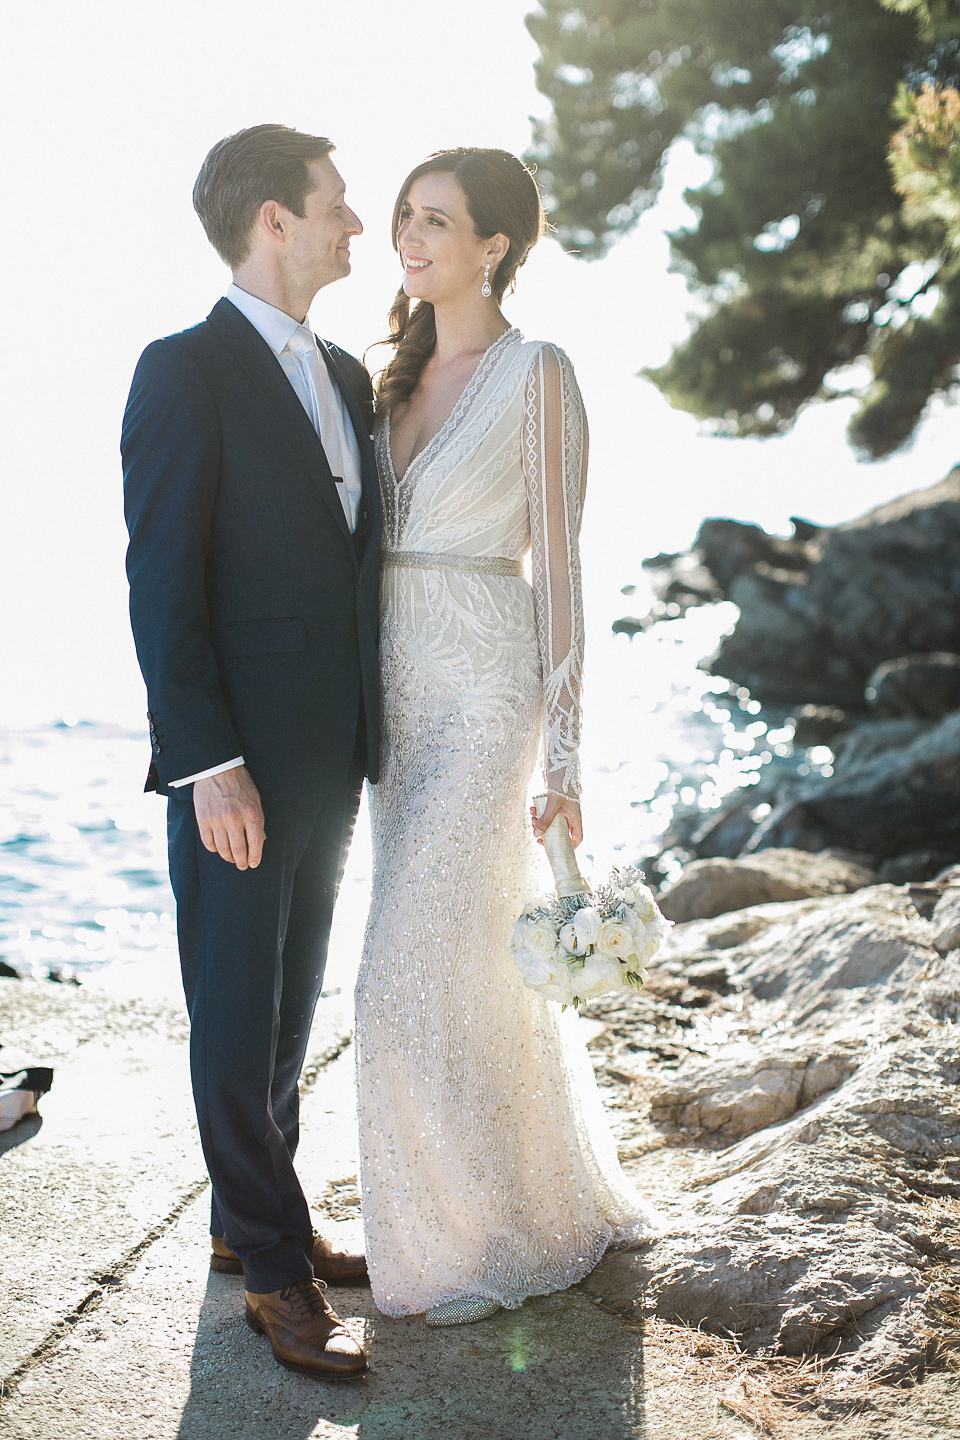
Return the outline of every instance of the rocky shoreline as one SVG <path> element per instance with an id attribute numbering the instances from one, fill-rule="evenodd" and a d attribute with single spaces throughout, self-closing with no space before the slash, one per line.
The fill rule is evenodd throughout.
<path id="1" fill-rule="evenodd" d="M 636 1401 L 634 1350 L 643 1347 L 646 1414 L 666 1440 L 689 1434 L 744 1435 L 721 1425 L 717 1403 L 773 1436 L 860 1440 L 866 1416 L 910 1440 L 946 1435 L 960 1415 L 948 1362 L 960 1335 L 960 1045 L 960 883 L 885 884 L 846 858 L 770 849 L 740 860 L 698 863 L 660 897 L 677 922 L 641 993 L 599 1001 L 586 1013 L 595 1065 L 613 1119 L 622 1163 L 664 1218 L 664 1237 L 636 1253 L 610 1253 L 580 1287 L 437 1343 L 467 1368 L 462 1412 L 482 1402 L 490 1436 L 517 1432 L 497 1429 L 504 1345 L 518 1343 L 554 1356 L 515 1391 L 532 1436 L 570 1433 L 536 1420 L 585 1364 L 596 1383 L 581 1395 L 577 1434 L 601 1417 L 616 1436 L 620 1407 Z M 316 1395 L 309 1381 L 286 1387 L 251 1343 L 232 1290 L 205 1270 L 206 1189 L 188 1091 L 185 1023 L 171 970 L 169 1001 L 116 1000 L 88 988 L 0 978 L 0 1019 L 5 1040 L 56 1064 L 55 1086 L 35 1116 L 2 1137 L 7 1179 L 3 1209 L 4 1298 L 18 1320 L 5 1331 L 0 1431 L 18 1440 L 59 1439 L 72 1416 L 99 1425 L 98 1434 L 217 1435 L 222 1408 L 243 1435 L 242 1409 L 266 1385 L 279 1402 L 275 1434 L 333 1434 L 354 1402 L 323 1392 L 330 1425 L 305 1424 Z M 317 1018 L 308 1065 L 303 1157 L 318 1209 L 337 1222 L 357 1215 L 348 1019 L 325 1003 Z M 435 1352 L 421 1375 L 419 1333 L 375 1315 L 367 1291 L 345 1299 L 352 1325 L 373 1327 L 378 1365 L 368 1396 L 434 1394 Z M 747 1403 L 786 1362 L 815 1366 L 816 1384 L 784 1380 L 779 1411 Z M 722 1366 L 711 1354 L 706 1336 L 725 1348 Z M 337 1055 L 340 1080 L 320 1079 Z M 122 1388 L 132 1365 L 140 1388 Z M 383 1436 L 409 1433 L 405 1419 Z"/>
<path id="2" fill-rule="evenodd" d="M 706 520 L 689 554 L 650 559 L 657 601 L 649 616 L 618 620 L 613 628 L 629 634 L 700 604 L 726 599 L 739 606 L 739 620 L 702 668 L 729 681 L 733 692 L 794 711 L 786 722 L 795 748 L 822 747 L 831 764 L 806 777 L 771 765 L 748 790 L 735 792 L 719 810 L 705 814 L 690 808 L 676 815 L 662 845 L 675 861 L 740 856 L 771 848 L 845 851 L 893 884 L 929 880 L 960 858 L 960 467 L 938 484 L 880 507 L 850 523 L 827 529 L 797 519 L 790 539 L 768 535 L 758 527 L 729 520 Z M 657 875 L 657 857 L 650 857 L 651 873 Z"/>
<path id="3" fill-rule="evenodd" d="M 732 693 L 792 712 L 784 726 L 819 773 L 800 774 L 772 764 L 714 811 L 676 811 L 660 852 L 646 862 L 664 913 L 677 922 L 642 995 L 593 1006 L 599 1072 L 619 1121 L 621 1152 L 640 1185 L 655 1185 L 671 1221 L 666 1237 L 644 1254 L 609 1256 L 586 1284 L 613 1309 L 697 1325 L 735 1338 L 745 1352 L 826 1362 L 841 1385 L 920 1381 L 932 1360 L 945 1364 L 960 1340 L 960 1045 L 960 467 L 940 483 L 829 530 L 798 519 L 788 539 L 730 520 L 705 520 L 690 554 L 652 558 L 656 603 L 649 616 L 619 620 L 614 628 L 630 634 L 699 605 L 728 599 L 739 607 L 738 623 L 702 668 L 729 681 Z"/>
<path id="4" fill-rule="evenodd" d="M 428 1434 L 468 1433 L 478 1414 L 492 1440 L 522 1432 L 537 1440 L 601 1432 L 627 1440 L 643 1417 L 663 1440 L 767 1434 L 798 1440 L 862 1440 L 864 1418 L 909 1440 L 947 1435 L 960 1414 L 946 1360 L 960 1323 L 960 1169 L 960 1048 L 960 884 L 885 885 L 836 857 L 773 851 L 677 882 L 663 906 L 715 912 L 677 922 L 641 993 L 602 1001 L 586 1012 L 597 1073 L 614 1121 L 621 1161 L 665 1221 L 664 1237 L 639 1252 L 610 1253 L 580 1286 L 450 1336 L 378 1316 L 366 1291 L 337 1296 L 351 1326 L 373 1335 L 376 1368 L 356 1397 L 281 1374 L 244 1327 L 235 1284 L 206 1270 L 207 1191 L 190 1106 L 184 1019 L 171 972 L 170 1000 L 148 1003 L 40 981 L 0 979 L 2 1034 L 26 1052 L 43 1050 L 58 1072 L 37 1116 L 4 1135 L 4 1301 L 16 1321 L 4 1331 L 0 1432 L 14 1440 L 56 1440 L 85 1423 L 108 1438 L 133 1433 L 154 1439 L 264 1433 L 246 1419 L 266 1392 L 273 1398 L 271 1437 L 351 1433 L 383 1409 L 383 1440 L 409 1435 L 412 1415 Z M 348 1018 L 324 1002 L 313 1031 L 306 1080 L 302 1165 L 323 1224 L 357 1216 Z M 817 1384 L 786 1379 L 777 1411 L 754 1404 L 783 1357 L 813 1357 Z M 504 1355 L 520 1348 L 537 1362 L 511 1375 L 509 1417 L 504 1417 Z M 733 910 L 761 884 L 768 899 Z"/>
<path id="5" fill-rule="evenodd" d="M 587 1012 L 599 1026 L 594 1046 L 627 1169 L 669 1216 L 667 1237 L 642 1254 L 609 1256 L 585 1284 L 609 1306 L 735 1336 L 746 1351 L 830 1360 L 846 1377 L 902 1382 L 921 1378 L 937 1351 L 936 1332 L 956 1340 L 960 1330 L 932 1323 L 932 1295 L 945 1276 L 960 1277 L 960 1045 L 960 884 L 862 885 L 845 893 L 822 893 L 835 863 L 805 897 L 750 906 L 677 923 L 641 995 L 599 1002 Z M 797 854 L 769 851 L 768 879 L 780 871 L 797 889 Z M 728 895 L 735 900 L 741 864 L 727 862 Z"/>

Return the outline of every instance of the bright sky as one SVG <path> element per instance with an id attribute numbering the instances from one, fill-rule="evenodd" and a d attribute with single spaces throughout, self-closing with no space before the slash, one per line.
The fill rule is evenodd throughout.
<path id="1" fill-rule="evenodd" d="M 126 0 L 51 0 L 0 7 L 0 107 L 6 151 L 2 270 L 5 343 L 0 361 L 2 524 L 0 536 L 0 721 L 86 716 L 140 725 L 145 704 L 127 627 L 117 442 L 123 405 L 135 361 L 147 341 L 201 320 L 229 279 L 192 214 L 189 191 L 204 154 L 215 140 L 247 124 L 278 120 L 334 139 L 350 202 L 365 223 L 350 278 L 321 293 L 312 315 L 316 329 L 358 353 L 382 334 L 399 273 L 387 231 L 394 195 L 406 172 L 429 151 L 456 144 L 497 145 L 520 153 L 530 141 L 529 116 L 547 109 L 533 82 L 534 46 L 523 26 L 526 0 L 327 3 L 321 0 Z M 679 277 L 669 276 L 663 230 L 684 222 L 682 187 L 702 181 L 705 165 L 687 150 L 672 164 L 665 200 L 602 262 L 585 265 L 546 240 L 528 263 L 507 313 L 528 335 L 549 337 L 568 349 L 583 386 L 594 438 L 585 542 L 587 599 L 598 622 L 630 608 L 618 588 L 638 578 L 641 556 L 688 543 L 705 514 L 731 514 L 777 528 L 794 512 L 826 523 L 849 517 L 876 502 L 941 478 L 955 459 L 960 433 L 956 412 L 938 407 L 911 453 L 880 466 L 858 466 L 842 441 L 847 405 L 816 408 L 786 441 L 736 442 L 706 439 L 635 373 L 662 360 L 683 332 L 689 302 Z"/>

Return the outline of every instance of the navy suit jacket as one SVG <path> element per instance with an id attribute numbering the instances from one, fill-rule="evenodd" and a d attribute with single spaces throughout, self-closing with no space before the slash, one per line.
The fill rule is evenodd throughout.
<path id="1" fill-rule="evenodd" d="M 362 496 L 356 536 L 351 534 L 321 441 L 270 347 L 234 305 L 221 299 L 203 324 L 148 345 L 137 366 L 124 417 L 122 437 L 131 617 L 137 652 L 147 687 L 153 760 L 146 787 L 170 794 L 169 783 L 243 756 L 258 787 L 310 795 L 348 769 L 363 717 L 368 777 L 377 779 L 379 743 L 379 668 L 378 664 L 380 500 L 372 442 L 372 390 L 363 365 L 336 347 L 320 341 L 321 354 L 346 403 L 357 436 L 362 464 Z"/>

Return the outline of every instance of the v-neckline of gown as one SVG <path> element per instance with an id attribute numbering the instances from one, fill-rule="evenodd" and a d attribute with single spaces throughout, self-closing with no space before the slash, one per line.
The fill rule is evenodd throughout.
<path id="1" fill-rule="evenodd" d="M 482 354 L 475 370 L 465 386 L 446 419 L 428 442 L 408 462 L 402 477 L 397 476 L 393 458 L 389 410 L 385 417 L 385 448 L 392 481 L 398 488 L 406 483 L 415 469 L 433 452 L 441 447 L 449 434 L 459 422 L 478 390 L 484 382 L 490 359 L 509 337 L 518 336 L 521 332 L 514 325 L 501 334 Z"/>

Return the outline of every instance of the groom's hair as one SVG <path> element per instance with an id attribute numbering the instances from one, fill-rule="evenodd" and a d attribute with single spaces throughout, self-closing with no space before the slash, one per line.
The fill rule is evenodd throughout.
<path id="1" fill-rule="evenodd" d="M 306 134 L 280 124 L 263 124 L 242 130 L 218 142 L 208 153 L 194 185 L 192 201 L 210 242 L 228 265 L 235 268 L 248 258 L 251 246 L 251 234 L 260 206 L 272 199 L 297 216 L 303 217 L 305 196 L 315 187 L 307 165 L 327 155 L 334 147 L 329 139 Z"/>

